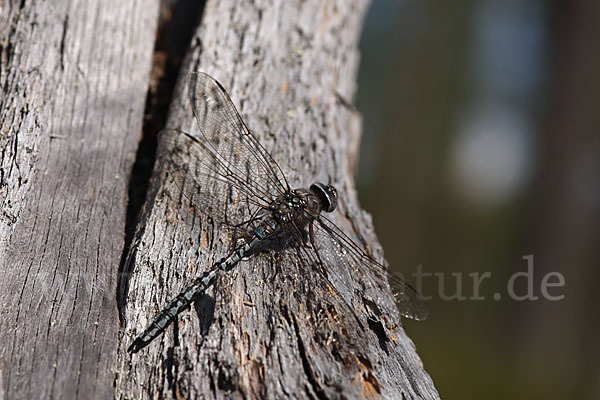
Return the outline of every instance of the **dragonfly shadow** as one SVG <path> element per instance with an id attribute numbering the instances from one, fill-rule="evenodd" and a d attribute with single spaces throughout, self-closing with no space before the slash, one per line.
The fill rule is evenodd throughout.
<path id="1" fill-rule="evenodd" d="M 211 295 L 204 294 L 195 298 L 193 305 L 195 311 L 199 321 L 199 332 L 203 337 L 207 335 L 210 328 L 214 320 L 215 307 L 216 303 L 215 299 Z"/>
<path id="2" fill-rule="evenodd" d="M 216 302 L 213 296 L 203 294 L 194 299 L 193 306 L 199 321 L 199 329 L 193 326 L 193 331 L 198 331 L 202 337 L 206 336 L 214 320 L 215 306 Z M 175 360 L 175 350 L 180 344 L 179 323 L 173 323 L 173 344 L 167 348 L 167 356 L 163 361 L 163 366 L 164 370 L 169 371 L 169 375 L 172 373 L 173 369 L 176 365 Z M 173 376 L 168 376 L 167 379 L 170 382 L 175 382 L 175 378 Z"/>

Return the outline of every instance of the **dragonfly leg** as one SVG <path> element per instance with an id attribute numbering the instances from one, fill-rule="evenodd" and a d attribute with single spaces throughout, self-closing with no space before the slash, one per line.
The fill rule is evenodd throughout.
<path id="1" fill-rule="evenodd" d="M 232 224 L 231 226 L 239 230 L 238 235 L 234 236 L 233 240 L 233 244 L 234 248 L 241 244 L 240 240 L 244 240 L 246 242 L 250 240 L 251 236 L 249 232 L 253 231 L 252 223 L 260 222 L 264 217 L 263 213 L 260 212 L 265 210 L 262 208 L 258 208 L 252 215 L 249 219 L 241 222 L 237 224 Z"/>
<path id="2" fill-rule="evenodd" d="M 237 224 L 232 224 L 231 226 L 235 228 L 245 227 L 244 231 L 248 231 L 251 226 L 252 223 L 261 221 L 264 217 L 263 213 L 260 212 L 263 211 L 268 210 L 264 208 L 257 208 L 256 210 L 249 219 L 241 222 Z"/>

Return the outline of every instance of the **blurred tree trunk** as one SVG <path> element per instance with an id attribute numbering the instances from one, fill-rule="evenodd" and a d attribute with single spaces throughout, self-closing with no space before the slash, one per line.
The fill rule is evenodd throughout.
<path id="1" fill-rule="evenodd" d="M 600 254 L 597 241 L 600 223 L 598 184 L 600 180 L 600 116 L 597 109 L 600 104 L 600 80 L 592 78 L 600 68 L 600 54 L 591 38 L 600 36 L 600 2 L 573 1 L 557 6 L 557 30 L 555 34 L 559 39 L 553 42 L 560 44 L 560 63 L 556 70 L 548 123 L 545 132 L 539 182 L 532 207 L 533 222 L 532 243 L 535 265 L 536 287 L 540 287 L 542 278 L 548 273 L 559 272 L 565 277 L 566 286 L 549 293 L 564 295 L 564 300 L 555 302 L 544 300 L 530 304 L 519 304 L 516 315 L 520 315 L 521 330 L 517 335 L 521 348 L 523 366 L 532 363 L 544 363 L 560 378 L 567 371 L 577 371 L 581 384 L 564 390 L 576 398 L 596 398 L 600 392 L 600 365 L 599 361 L 600 349 L 597 339 L 600 327 L 596 314 L 598 305 L 596 290 L 599 274 L 597 266 Z M 553 359 L 561 359 L 562 363 L 547 363 L 551 347 Z"/>

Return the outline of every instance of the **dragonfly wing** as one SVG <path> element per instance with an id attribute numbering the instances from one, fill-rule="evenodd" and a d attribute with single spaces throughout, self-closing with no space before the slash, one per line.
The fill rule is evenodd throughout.
<path id="1" fill-rule="evenodd" d="M 215 154 L 215 160 L 222 164 L 229 174 L 233 174 L 248 186 L 252 192 L 263 198 L 271 198 L 282 194 L 290 188 L 279 166 L 272 157 L 249 130 L 239 114 L 235 106 L 222 85 L 209 75 L 199 72 L 189 73 L 189 96 L 202 138 L 199 139 Z"/>
<path id="2" fill-rule="evenodd" d="M 362 269 L 370 271 L 375 278 L 375 283 L 378 287 L 383 282 L 388 282 L 396 301 L 396 305 L 400 314 L 408 319 L 423 320 L 428 317 L 428 310 L 417 291 L 400 276 L 392 272 L 365 252 L 361 247 L 343 232 L 329 219 L 321 215 L 315 222 L 315 233 L 317 244 L 317 250 L 326 263 L 343 263 L 350 268 L 352 274 L 368 279 L 368 275 Z"/>
<path id="3" fill-rule="evenodd" d="M 252 187 L 245 184 L 240 176 L 232 171 L 222 163 L 212 149 L 199 139 L 184 132 L 172 130 L 165 130 L 160 133 L 161 148 L 166 152 L 159 156 L 166 172 L 165 178 L 173 182 L 179 189 L 181 193 L 194 207 L 198 212 L 208 216 L 217 223 L 232 226 L 241 221 L 248 218 L 254 211 L 268 207 L 271 198 L 264 199 L 259 193 L 252 192 Z"/>
<path id="4" fill-rule="evenodd" d="M 215 79 L 203 73 L 193 72 L 188 77 L 189 96 L 200 134 L 195 135 L 177 130 L 168 130 L 161 132 L 160 138 L 162 146 L 168 153 L 164 155 L 164 168 L 181 192 L 195 207 L 199 212 L 209 215 L 212 219 L 230 226 L 237 222 L 250 219 L 261 210 L 268 208 L 271 202 L 285 192 L 289 187 L 279 166 L 249 130 L 243 121 L 225 90 Z"/>

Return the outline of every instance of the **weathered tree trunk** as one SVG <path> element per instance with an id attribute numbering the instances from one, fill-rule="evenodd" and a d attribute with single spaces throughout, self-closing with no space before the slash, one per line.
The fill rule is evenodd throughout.
<path id="1" fill-rule="evenodd" d="M 350 289 L 364 278 L 328 265 L 334 286 L 309 266 L 296 264 L 290 250 L 266 251 L 240 263 L 161 336 L 134 356 L 125 351 L 133 339 L 192 275 L 228 253 L 231 235 L 201 217 L 162 174 L 169 152 L 162 145 L 126 269 L 120 277 L 121 336 L 117 314 L 117 268 L 124 245 L 126 178 L 129 174 L 141 122 L 157 13 L 157 5 L 102 2 L 94 6 L 34 7 L 16 11 L 2 37 L 2 170 L 1 269 L 5 276 L 0 286 L 0 381 L 8 397 L 222 398 L 325 398 L 381 396 L 391 398 L 439 398 L 432 382 L 422 367 L 411 340 L 393 323 L 399 320 L 390 291 L 359 294 Z M 316 180 L 336 184 L 342 202 L 333 219 L 346 232 L 381 257 L 369 218 L 358 206 L 353 182 L 361 118 L 351 105 L 358 63 L 357 41 L 367 1 L 234 1 L 209 1 L 180 73 L 167 127 L 195 130 L 184 82 L 188 71 L 201 70 L 213 75 L 226 87 L 248 125 L 281 166 L 293 187 L 306 187 Z"/>
<path id="2" fill-rule="evenodd" d="M 0 341 L 0 397 L 30 399 L 112 397 L 119 332 L 116 296 L 117 272 L 123 249 L 128 176 L 131 170 L 141 129 L 158 13 L 158 2 L 104 0 L 85 3 L 66 1 L 2 2 L 0 22 L 0 168 Z"/>
<path id="3" fill-rule="evenodd" d="M 195 397 L 308 398 L 365 397 L 378 394 L 391 398 L 437 398 L 437 393 L 402 328 L 395 328 L 386 315 L 378 315 L 344 286 L 335 287 L 350 302 L 335 294 L 317 273 L 303 265 L 295 265 L 284 251 L 280 257 L 264 253 L 238 265 L 228 276 L 220 277 L 214 287 L 163 336 L 134 356 L 122 352 L 174 294 L 178 292 L 195 270 L 206 268 L 229 251 L 229 237 L 195 213 L 176 187 L 161 175 L 164 159 L 159 159 L 137 235 L 139 242 L 130 264 L 132 268 L 124 311 L 125 331 L 119 358 L 118 396 L 127 397 Z M 355 167 L 361 116 L 348 104 L 354 95 L 358 60 L 357 44 L 362 20 L 368 1 L 361 1 L 303 2 L 267 1 L 250 4 L 233 1 L 209 2 L 182 69 L 167 127 L 192 131 L 194 127 L 184 79 L 188 71 L 201 70 L 215 76 L 227 89 L 249 126 L 284 169 L 292 186 L 306 187 L 315 180 L 335 183 L 342 194 L 342 204 L 335 221 L 356 238 L 363 234 L 374 244 L 370 221 L 357 204 L 352 178 Z M 383 308 L 393 308 L 390 293 L 379 297 Z M 331 266 L 330 273 L 344 274 Z"/>

